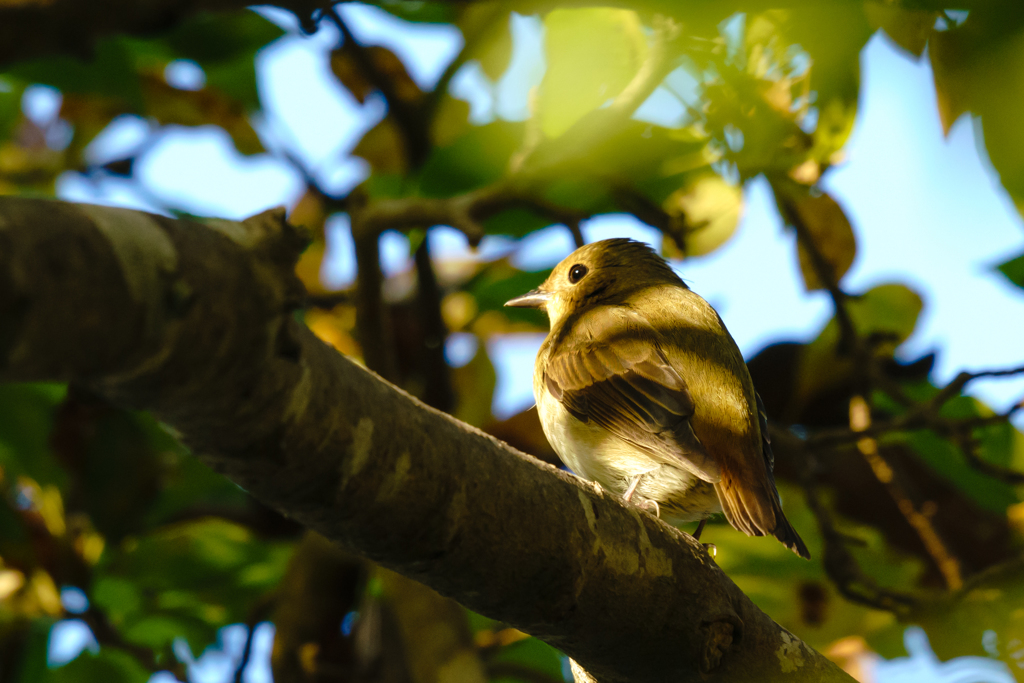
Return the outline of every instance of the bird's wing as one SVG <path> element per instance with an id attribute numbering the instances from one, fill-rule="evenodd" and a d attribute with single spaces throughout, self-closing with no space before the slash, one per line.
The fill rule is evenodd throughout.
<path id="1" fill-rule="evenodd" d="M 557 345 L 547 360 L 543 378 L 549 393 L 579 421 L 595 424 L 662 461 L 674 461 L 700 478 L 716 484 L 721 478 L 720 468 L 695 435 L 689 419 L 694 414 L 694 403 L 683 377 L 668 361 L 659 346 L 656 334 L 644 325 L 621 326 L 611 334 Z"/>

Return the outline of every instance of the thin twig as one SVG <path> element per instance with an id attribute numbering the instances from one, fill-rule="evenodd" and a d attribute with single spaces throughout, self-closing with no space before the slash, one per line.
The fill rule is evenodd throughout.
<path id="1" fill-rule="evenodd" d="M 423 327 L 420 354 L 420 369 L 423 374 L 425 386 L 421 398 L 429 405 L 445 412 L 451 412 L 455 406 L 456 398 L 447 362 L 445 358 L 445 342 L 448 332 L 441 311 L 441 301 L 443 294 L 440 289 L 430 256 L 429 237 L 426 235 L 414 254 L 414 261 L 417 274 L 417 307 Z"/>
<path id="2" fill-rule="evenodd" d="M 869 465 L 876 478 L 888 491 L 906 520 L 917 533 L 929 554 L 942 574 L 949 590 L 959 590 L 963 584 L 960 563 L 927 515 L 921 512 L 914 503 L 909 487 L 909 482 L 901 477 L 897 477 L 892 465 L 882 453 L 875 438 L 863 435 L 857 442 L 857 448 Z M 870 425 L 871 418 L 869 406 L 863 397 L 856 395 L 850 399 L 850 425 L 851 431 L 862 434 Z"/>
<path id="3" fill-rule="evenodd" d="M 838 591 L 850 601 L 870 607 L 900 614 L 906 613 L 918 600 L 912 595 L 882 588 L 864 573 L 848 546 L 860 541 L 842 532 L 837 528 L 832 515 L 821 499 L 818 482 L 818 475 L 821 465 L 813 450 L 807 448 L 806 443 L 772 425 L 770 426 L 773 443 L 786 449 L 788 455 L 797 461 L 797 469 L 800 473 L 799 481 L 804 491 L 808 505 L 817 522 L 823 541 L 823 567 Z"/>
<path id="4" fill-rule="evenodd" d="M 258 626 L 269 614 L 276 602 L 272 595 L 259 600 L 252 609 L 245 623 L 247 634 L 241 658 L 235 668 L 233 679 L 233 683 L 243 683 L 244 672 L 250 662 L 255 634 Z"/>
<path id="5" fill-rule="evenodd" d="M 896 433 L 928 429 L 942 436 L 973 429 L 1005 423 L 1015 411 L 1009 413 L 958 419 L 942 418 L 920 408 L 886 421 L 873 422 L 862 431 L 855 432 L 847 428 L 838 428 L 818 430 L 807 438 L 808 445 L 817 449 L 854 444 L 861 438 L 866 437 L 877 438 Z"/>
<path id="6" fill-rule="evenodd" d="M 357 266 L 357 279 L 355 295 L 356 318 L 358 339 L 366 366 L 378 373 L 383 378 L 393 382 L 397 381 L 397 367 L 387 314 L 382 292 L 383 275 L 380 268 L 379 231 L 366 228 L 361 210 L 351 210 L 350 216 Z"/>
<path id="7" fill-rule="evenodd" d="M 420 167 L 430 154 L 431 144 L 427 123 L 429 119 L 424 114 L 423 107 L 424 97 L 419 97 L 416 102 L 411 102 L 399 96 L 392 81 L 379 69 L 372 56 L 355 37 L 345 22 L 333 6 L 329 4 L 323 10 L 325 15 L 337 26 L 343 37 L 342 50 L 348 51 L 354 62 L 387 102 L 389 111 L 402 133 L 410 166 L 414 168 Z"/>
<path id="8" fill-rule="evenodd" d="M 244 672 L 248 665 L 251 657 L 252 646 L 256 630 L 256 625 L 246 624 L 247 632 L 246 639 L 241 657 L 235 669 L 233 677 L 233 683 L 243 683 Z"/>
<path id="9" fill-rule="evenodd" d="M 944 387 L 938 393 L 931 401 L 931 406 L 935 409 L 941 408 L 944 404 L 962 392 L 971 381 L 981 378 L 1009 377 L 1024 374 L 1024 365 L 1015 368 L 990 370 L 974 372 L 961 372 L 957 377 Z"/>
<path id="10" fill-rule="evenodd" d="M 857 367 L 865 371 L 868 363 L 866 350 L 848 309 L 850 297 L 840 286 L 834 270 L 818 247 L 809 229 L 797 211 L 786 210 L 784 201 L 779 201 L 780 206 L 784 211 L 787 222 L 791 224 L 801 245 L 807 254 L 811 265 L 819 281 L 825 286 L 833 303 L 835 316 L 840 332 L 839 352 L 851 354 Z"/>

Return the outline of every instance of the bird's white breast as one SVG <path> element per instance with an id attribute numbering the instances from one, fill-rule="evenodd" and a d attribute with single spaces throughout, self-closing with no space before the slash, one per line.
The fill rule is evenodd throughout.
<path id="1" fill-rule="evenodd" d="M 534 388 L 538 411 L 543 430 L 548 440 L 565 465 L 581 478 L 598 482 L 603 488 L 622 496 L 636 475 L 649 474 L 641 479 L 635 493 L 635 500 L 656 500 L 661 506 L 662 518 L 673 524 L 696 521 L 721 510 L 714 488 L 685 469 L 655 459 L 643 451 L 616 437 L 606 430 L 591 423 L 583 423 L 572 415 L 540 385 Z"/>
<path id="2" fill-rule="evenodd" d="M 604 429 L 595 425 L 579 421 L 546 391 L 542 389 L 536 395 L 541 423 L 547 439 L 561 459 L 573 472 L 586 479 L 600 483 L 605 488 L 619 494 L 624 493 L 629 483 L 635 476 L 658 469 L 660 464 L 648 455 L 614 436 Z"/>

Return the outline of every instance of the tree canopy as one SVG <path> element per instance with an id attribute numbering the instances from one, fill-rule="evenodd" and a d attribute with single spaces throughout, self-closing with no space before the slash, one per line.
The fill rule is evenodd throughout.
<path id="1" fill-rule="evenodd" d="M 355 103 L 382 112 L 348 152 L 366 162 L 366 177 L 343 189 L 291 147 L 292 132 L 274 130 L 256 74 L 259 55 L 290 30 L 239 3 L 171 0 L 97 5 L 79 0 L 0 2 L 0 381 L 0 583 L 0 681 L 143 681 L 162 671 L 186 681 L 190 662 L 236 623 L 247 633 L 226 678 L 252 681 L 257 624 L 275 625 L 271 664 L 276 681 L 563 681 L 562 648 L 602 681 L 756 677 L 758 662 L 834 676 L 815 649 L 854 672 L 869 652 L 900 657 L 906 625 L 921 624 L 940 658 L 989 655 L 1016 669 L 1024 628 L 1020 615 L 1024 435 L 1014 425 L 1024 400 L 997 411 L 969 393 L 975 380 L 1024 374 L 979 357 L 950 383 L 933 379 L 934 354 L 909 359 L 899 349 L 917 327 L 926 294 L 899 280 L 858 292 L 847 284 L 861 232 L 823 182 L 843 162 L 861 98 L 860 52 L 879 31 L 907 57 L 931 64 L 943 129 L 971 116 L 998 181 L 1018 210 L 1024 205 L 1024 136 L 1018 122 L 1024 91 L 1024 13 L 1009 0 L 976 0 L 951 9 L 928 2 L 512 2 L 388 1 L 378 7 L 401 21 L 455 26 L 462 48 L 429 88 L 392 49 L 359 40 L 342 6 L 280 1 L 304 36 L 329 31 L 340 37 L 322 64 Z M 550 270 L 525 270 L 512 255 L 454 259 L 431 254 L 431 229 L 449 225 L 474 246 L 497 235 L 514 245 L 554 226 L 582 245 L 588 219 L 625 213 L 660 232 L 662 253 L 675 264 L 716 251 L 734 237 L 751 183 L 766 183 L 795 249 L 804 288 L 827 293 L 833 316 L 814 338 L 773 343 L 746 360 L 769 416 L 776 472 L 787 515 L 812 550 L 807 563 L 777 544 L 712 524 L 715 561 L 687 536 L 483 435 L 487 433 L 550 465 L 559 465 L 531 409 L 502 420 L 492 414 L 496 375 L 488 344 L 509 335 L 546 331 L 543 316 L 502 304 L 542 282 Z M 215 125 L 243 157 L 274 159 L 303 180 L 287 215 L 263 214 L 240 224 L 191 214 L 145 189 L 137 169 L 163 131 Z M 545 70 L 522 118 L 475 114 L 452 83 L 471 70 L 490 87 L 515 74 L 512 21 L 535 14 L 542 29 Z M 133 187 L 166 217 L 44 202 L 68 175 Z M 336 288 L 323 277 L 332 225 L 340 216 L 355 248 L 356 282 Z M 100 646 L 56 667 L 46 659 L 54 625 L 78 619 Z M 119 156 L 104 155 L 99 136 L 127 118 L 145 122 L 145 139 Z M 381 236 L 390 230 L 407 235 L 412 266 L 388 275 L 381 266 Z M 1024 290 L 1024 247 L 1000 260 L 997 276 Z M 39 85 L 60 98 L 53 117 L 34 117 L 24 103 Z M 432 408 L 432 412 L 344 361 L 322 341 Z M 185 64 L 202 78 L 196 83 L 176 82 L 167 66 Z M 456 363 L 445 347 L 455 336 L 476 349 Z M 637 110 L 672 100 L 654 123 Z M 1005 334 L 1020 336 L 1024 322 L 1007 314 Z M 681 614 L 704 614 L 705 623 L 676 623 Z M 677 653 L 665 643 L 686 636 Z"/>

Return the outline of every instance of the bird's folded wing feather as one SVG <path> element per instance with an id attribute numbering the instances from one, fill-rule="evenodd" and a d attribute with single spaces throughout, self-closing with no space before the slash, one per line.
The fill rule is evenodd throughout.
<path id="1" fill-rule="evenodd" d="M 649 336 L 634 328 L 631 334 L 620 334 L 607 338 L 597 338 L 581 344 L 564 344 L 550 356 L 544 372 L 544 381 L 549 392 L 578 420 L 600 426 L 619 438 L 663 461 L 674 462 L 706 481 L 717 484 L 721 477 L 720 466 L 707 452 L 694 433 L 689 419 L 694 414 L 694 404 L 683 377 L 667 360 L 653 335 Z"/>

